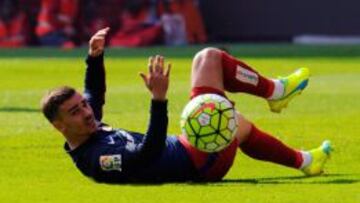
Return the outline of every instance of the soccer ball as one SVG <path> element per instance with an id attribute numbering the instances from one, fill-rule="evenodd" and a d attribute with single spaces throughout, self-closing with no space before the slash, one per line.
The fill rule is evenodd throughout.
<path id="1" fill-rule="evenodd" d="M 233 140 L 237 131 L 238 125 L 238 121 L 235 110 L 230 101 L 223 97 L 216 94 L 204 94 L 196 97 L 189 102 L 184 109 L 181 116 L 181 121 L 180 123 L 182 132 L 193 146 L 201 151 L 208 152 L 216 152 L 220 151 L 229 145 Z"/>

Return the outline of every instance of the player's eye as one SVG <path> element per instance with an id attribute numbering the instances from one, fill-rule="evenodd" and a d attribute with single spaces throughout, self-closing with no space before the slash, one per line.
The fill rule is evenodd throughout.
<path id="1" fill-rule="evenodd" d="M 76 109 L 72 111 L 71 114 L 72 115 L 74 116 L 78 114 L 80 111 L 79 109 Z"/>
<path id="2" fill-rule="evenodd" d="M 89 104 L 85 101 L 82 102 L 83 106 L 83 107 L 87 107 L 88 105 Z"/>

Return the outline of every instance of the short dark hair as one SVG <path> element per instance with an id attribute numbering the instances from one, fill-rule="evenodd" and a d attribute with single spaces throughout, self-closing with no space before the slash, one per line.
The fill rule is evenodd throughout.
<path id="1" fill-rule="evenodd" d="M 58 114 L 59 108 L 64 102 L 72 97 L 76 92 L 74 88 L 66 86 L 62 86 L 49 91 L 48 93 L 44 95 L 41 101 L 41 108 L 44 115 L 50 123 L 51 122 L 52 122 L 57 118 Z"/>

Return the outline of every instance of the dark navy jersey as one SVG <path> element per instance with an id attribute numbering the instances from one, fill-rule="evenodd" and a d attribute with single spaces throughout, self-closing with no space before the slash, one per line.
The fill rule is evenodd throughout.
<path id="1" fill-rule="evenodd" d="M 140 160 L 137 156 L 138 151 L 143 142 L 144 135 L 138 133 L 126 131 L 121 129 L 112 129 L 104 125 L 88 140 L 83 144 L 74 150 L 69 152 L 73 160 L 76 165 L 84 175 L 91 177 L 95 180 L 101 182 L 115 183 L 128 182 L 149 182 L 177 181 L 194 180 L 196 177 L 196 172 L 183 146 L 181 145 L 176 136 L 168 136 L 165 141 L 165 146 L 159 156 L 155 157 L 150 160 Z M 67 144 L 65 144 L 65 149 L 69 150 Z"/>
<path id="2" fill-rule="evenodd" d="M 127 182 L 181 181 L 197 179 L 198 175 L 192 162 L 184 147 L 179 141 L 176 136 L 167 136 L 167 127 L 168 123 L 167 110 L 167 101 L 159 101 L 151 100 L 150 119 L 148 129 L 145 135 L 121 129 L 113 129 L 105 124 L 101 123 L 103 113 L 102 108 L 105 102 L 105 72 L 103 60 L 103 55 L 96 57 L 88 57 L 86 61 L 87 65 L 85 81 L 85 91 L 84 96 L 93 110 L 95 117 L 98 122 L 98 130 L 85 142 L 73 150 L 70 150 L 68 144 L 65 142 L 65 149 L 69 154 L 78 168 L 83 174 L 100 182 L 116 183 Z"/>

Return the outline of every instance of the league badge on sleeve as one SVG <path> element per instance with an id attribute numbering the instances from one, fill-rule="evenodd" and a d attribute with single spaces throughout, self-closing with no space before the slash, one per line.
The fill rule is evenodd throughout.
<path id="1" fill-rule="evenodd" d="M 101 169 L 105 171 L 110 171 L 115 170 L 120 171 L 122 170 L 121 166 L 122 162 L 122 159 L 121 154 L 118 154 L 114 155 L 106 155 L 100 156 L 99 161 Z"/>

